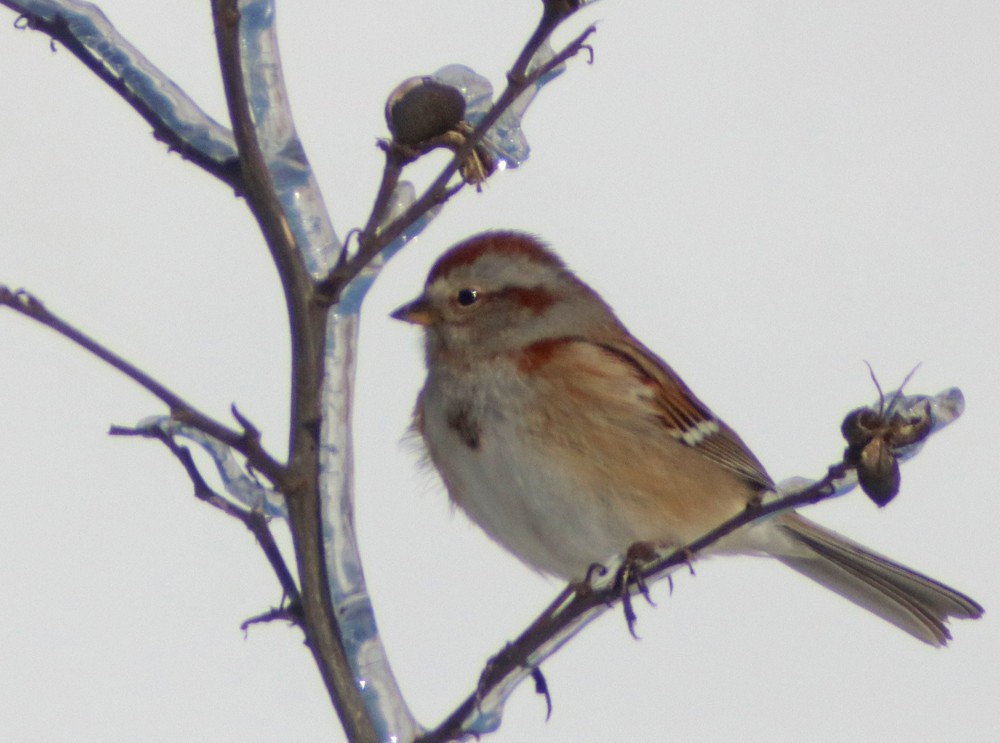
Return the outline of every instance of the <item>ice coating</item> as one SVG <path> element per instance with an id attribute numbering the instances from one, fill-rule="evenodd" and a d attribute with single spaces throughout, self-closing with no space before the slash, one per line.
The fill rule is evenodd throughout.
<path id="1" fill-rule="evenodd" d="M 238 460 L 230 447 L 197 429 L 175 421 L 166 416 L 152 416 L 139 422 L 136 428 L 143 431 L 159 431 L 168 436 L 179 436 L 196 444 L 210 456 L 225 487 L 225 492 L 235 504 L 250 510 L 258 510 L 271 517 L 283 517 L 287 515 L 283 496 L 276 491 L 263 485 L 248 473 Z"/>
<path id="2" fill-rule="evenodd" d="M 158 114 L 165 125 L 190 148 L 219 163 L 234 159 L 238 155 L 232 133 L 209 116 L 181 89 L 119 33 L 96 5 L 78 0 L 24 0 L 10 3 L 14 9 L 52 23 L 62 19 L 71 35 L 116 79 L 135 97 Z"/>
<path id="3" fill-rule="evenodd" d="M 320 439 L 320 490 L 324 547 L 330 594 L 347 654 L 368 714 L 381 741 L 413 740 L 420 729 L 409 710 L 395 680 L 375 624 L 374 613 L 367 593 L 354 528 L 354 484 L 350 426 L 360 302 L 387 257 L 383 257 L 349 286 L 344 301 L 330 310 L 325 348 L 326 371 L 323 385 L 323 421 Z M 242 63 L 250 106 L 264 158 L 298 244 L 310 271 L 318 278 L 327 275 L 340 253 L 341 245 L 334 232 L 316 182 L 295 131 L 281 72 L 273 0 L 240 0 Z M 413 198 L 405 186 L 397 189 L 395 210 L 404 208 Z"/>
<path id="4" fill-rule="evenodd" d="M 484 137 L 484 143 L 497 159 L 501 168 L 516 168 L 527 160 L 530 154 L 530 147 L 521 128 L 521 122 L 524 114 L 541 88 L 565 70 L 565 64 L 560 64 L 526 89 L 502 115 Z M 483 118 L 493 104 L 493 87 L 487 79 L 466 66 L 454 64 L 438 69 L 431 77 L 436 81 L 450 85 L 460 91 L 466 99 L 466 119 L 474 126 Z M 546 41 L 534 56 L 529 67 L 530 72 L 552 59 L 554 52 L 550 44 Z"/>
<path id="5" fill-rule="evenodd" d="M 341 250 L 341 243 L 335 232 L 317 182 L 296 132 L 283 78 L 275 24 L 274 0 L 241 0 L 239 4 L 240 16 L 241 58 L 248 99 L 261 149 L 276 192 L 283 207 L 298 246 L 310 272 L 317 278 L 324 277 L 333 266 Z"/>
<path id="6" fill-rule="evenodd" d="M 438 70 L 430 76 L 435 80 L 458 89 L 466 99 L 465 119 L 474 126 L 480 121 L 493 104 L 493 88 L 489 80 L 464 65 L 452 64 Z M 516 167 L 527 159 L 530 149 L 520 127 L 520 115 L 512 118 L 507 111 L 484 137 L 483 142 L 496 157 L 500 168 Z"/>
<path id="7" fill-rule="evenodd" d="M 354 528 L 354 488 L 352 443 L 350 426 L 359 320 L 356 314 L 332 314 L 328 322 L 326 370 L 324 381 L 320 463 L 320 494 L 323 517 L 323 540 L 332 601 L 340 623 L 340 631 L 365 704 L 380 739 L 384 741 L 412 741 L 421 729 L 403 700 L 378 633 L 373 610 L 366 586 Z"/>
<path id="8" fill-rule="evenodd" d="M 888 415 L 899 414 L 905 417 L 921 416 L 925 405 L 931 420 L 931 433 L 935 433 L 958 419 L 964 411 L 965 405 L 964 396 L 959 388 L 953 387 L 933 396 L 916 395 L 908 396 L 897 394 L 891 396 L 887 411 Z M 898 460 L 902 461 L 915 455 L 922 447 L 925 440 L 903 447 L 896 452 Z"/>

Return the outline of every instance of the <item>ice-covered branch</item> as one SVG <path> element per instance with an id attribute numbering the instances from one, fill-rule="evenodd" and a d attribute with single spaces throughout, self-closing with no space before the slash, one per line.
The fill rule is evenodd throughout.
<path id="1" fill-rule="evenodd" d="M 323 508 L 319 493 L 327 487 L 320 465 L 325 388 L 329 383 L 325 359 L 340 350 L 327 347 L 327 309 L 315 303 L 313 275 L 322 271 L 329 256 L 338 254 L 339 245 L 293 123 L 282 75 L 272 0 L 213 0 L 213 15 L 223 82 L 240 159 L 244 196 L 262 231 L 281 280 L 289 316 L 292 358 L 289 464 L 297 481 L 284 491 L 298 565 L 303 626 L 308 644 L 349 740 L 370 743 L 387 739 L 381 707 L 386 700 L 363 696 L 364 679 L 334 603 L 342 593 L 329 583 L 338 575 L 327 568 L 329 521 L 342 515 Z M 331 370 L 337 378 L 353 376 L 353 356 L 345 356 L 352 366 Z M 405 707 L 400 694 L 390 702 L 393 709 Z"/>
<path id="2" fill-rule="evenodd" d="M 16 27 L 38 30 L 48 35 L 71 52 L 136 110 L 153 127 L 156 137 L 188 159 L 222 180 L 235 186 L 239 177 L 236 147 L 231 132 L 211 118 L 189 96 L 117 31 L 97 5 L 77 0 L 0 0 L 1 4 L 20 14 Z"/>
<path id="3" fill-rule="evenodd" d="M 243 82 L 247 103 L 258 145 L 274 191 L 280 202 L 297 246 L 311 273 L 318 277 L 329 269 L 339 252 L 341 245 L 329 217 L 318 183 L 306 157 L 305 151 L 296 131 L 283 77 L 277 34 L 274 0 L 239 0 L 238 7 L 240 48 Z"/>

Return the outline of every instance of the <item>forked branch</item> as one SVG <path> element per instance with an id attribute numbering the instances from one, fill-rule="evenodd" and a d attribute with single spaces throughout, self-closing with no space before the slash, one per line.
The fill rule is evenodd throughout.
<path id="1" fill-rule="evenodd" d="M 281 586 L 284 600 L 289 604 L 282 609 L 282 617 L 301 625 L 301 600 L 297 585 L 271 532 L 268 520 L 261 511 L 239 506 L 217 492 L 210 486 L 201 473 L 189 449 L 179 443 L 161 427 L 133 428 L 113 426 L 108 433 L 115 436 L 136 436 L 146 438 L 154 438 L 162 442 L 181 464 L 192 483 L 195 497 L 241 522 L 255 537 Z"/>
<path id="2" fill-rule="evenodd" d="M 238 0 L 213 0 L 212 7 L 221 70 L 230 116 L 239 153 L 245 198 L 261 229 L 281 280 L 289 321 L 292 357 L 289 463 L 294 479 L 283 488 L 295 550 L 299 575 L 303 624 L 307 642 L 348 738 L 359 743 L 376 743 L 378 736 L 361 695 L 328 590 L 320 497 L 320 442 L 327 315 L 327 308 L 313 301 L 315 285 L 306 267 L 303 250 L 277 194 L 248 96 L 248 75 L 258 73 L 261 60 L 251 61 L 244 57 L 246 36 Z"/>

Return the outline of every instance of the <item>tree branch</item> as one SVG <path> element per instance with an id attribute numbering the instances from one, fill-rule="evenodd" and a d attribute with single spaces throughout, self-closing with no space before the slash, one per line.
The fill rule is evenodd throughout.
<path id="1" fill-rule="evenodd" d="M 284 611 L 290 621 L 301 625 L 300 606 L 301 600 L 296 583 L 286 564 L 270 530 L 268 520 L 262 512 L 238 506 L 211 488 L 200 472 L 189 449 L 177 443 L 172 436 L 159 427 L 138 429 L 113 426 L 110 431 L 111 436 L 136 436 L 156 439 L 162 442 L 181 463 L 192 482 L 195 497 L 243 523 L 256 538 L 282 588 L 283 596 L 290 604 Z"/>
<path id="2" fill-rule="evenodd" d="M 240 158 L 246 200 L 265 237 L 281 281 L 288 311 L 292 349 L 292 374 L 289 466 L 297 478 L 293 486 L 285 491 L 299 574 L 306 639 L 348 738 L 359 743 L 375 743 L 378 739 L 350 664 L 327 587 L 319 488 L 319 434 L 322 417 L 322 385 L 326 330 L 326 308 L 314 302 L 314 284 L 308 272 L 284 210 L 278 198 L 259 141 L 248 98 L 241 44 L 241 18 L 238 0 L 213 0 L 212 7 L 224 87 Z"/>
<path id="3" fill-rule="evenodd" d="M 238 431 L 228 427 L 199 410 L 161 383 L 137 367 L 48 310 L 42 302 L 26 291 L 14 291 L 0 284 L 0 304 L 53 330 L 81 347 L 133 380 L 167 405 L 173 419 L 190 425 L 219 440 L 242 454 L 252 466 L 263 474 L 279 489 L 288 483 L 289 473 L 286 467 L 270 455 L 261 445 L 259 433 L 251 427 Z"/>
<path id="4" fill-rule="evenodd" d="M 0 4 L 20 13 L 16 27 L 40 31 L 63 46 L 134 109 L 152 126 L 155 137 L 186 159 L 235 189 L 240 189 L 239 163 L 231 133 L 212 119 L 166 76 L 121 36 L 96 6 L 71 0 L 61 0 L 42 3 L 29 0 L 0 0 Z M 108 50 L 115 52 L 110 57 L 101 53 Z M 102 43 L 94 44 L 95 36 Z"/>

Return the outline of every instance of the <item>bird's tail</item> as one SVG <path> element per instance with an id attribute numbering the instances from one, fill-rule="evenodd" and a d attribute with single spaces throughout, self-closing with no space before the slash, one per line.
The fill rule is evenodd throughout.
<path id="1" fill-rule="evenodd" d="M 976 619 L 984 613 L 983 607 L 969 597 L 935 580 L 869 550 L 861 545 L 796 514 L 787 514 L 776 520 L 782 530 L 807 551 L 795 550 L 795 555 L 775 554 L 784 564 L 886 620 L 919 639 L 933 646 L 944 646 L 951 637 L 946 624 L 949 618 Z"/>

